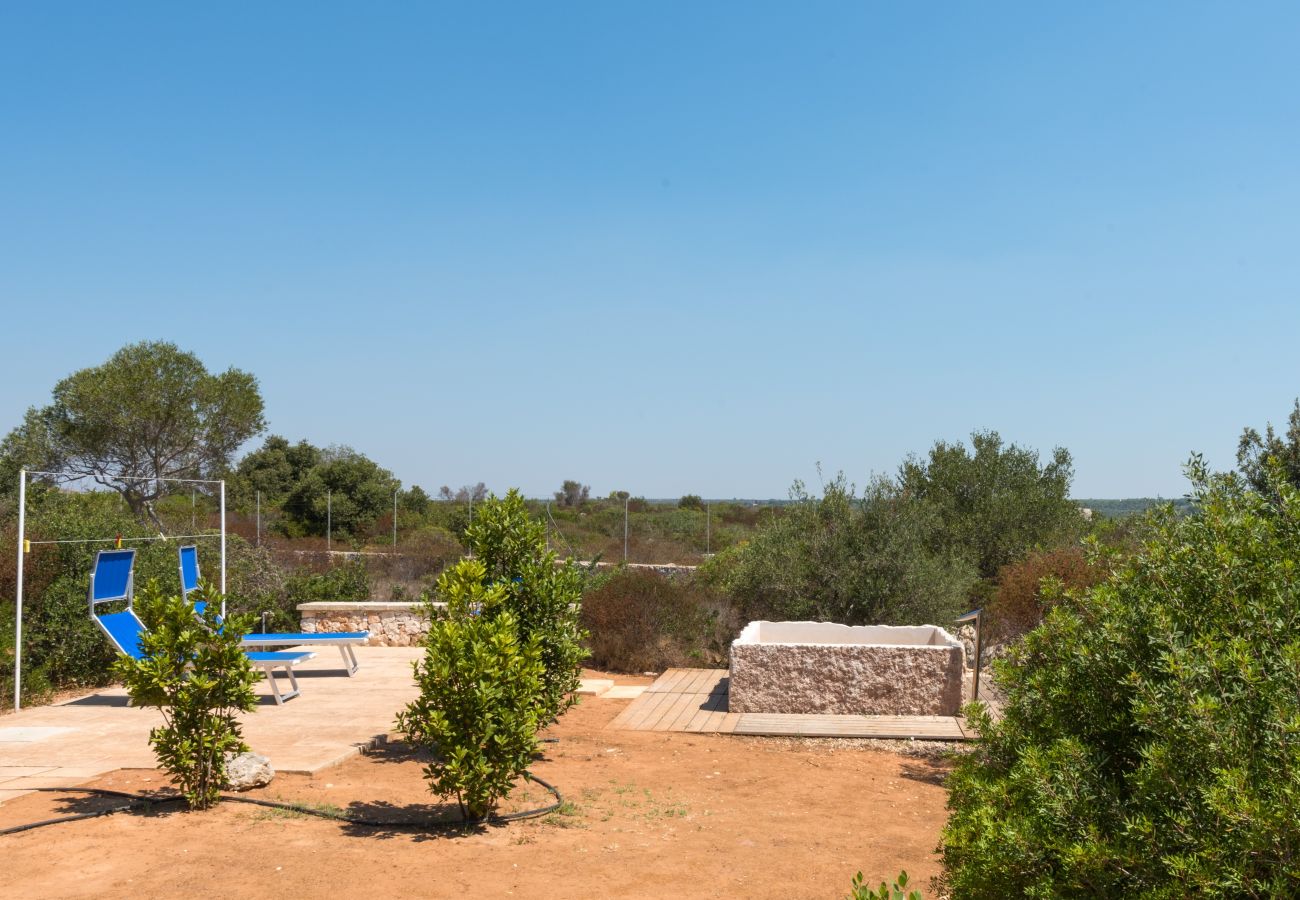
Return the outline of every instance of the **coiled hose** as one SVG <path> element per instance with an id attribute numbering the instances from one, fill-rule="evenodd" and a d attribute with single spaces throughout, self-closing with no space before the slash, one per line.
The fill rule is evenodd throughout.
<path id="1" fill-rule="evenodd" d="M 563 804 L 563 799 L 558 789 L 540 777 L 525 773 L 525 779 L 540 785 L 554 796 L 554 802 L 543 807 L 511 813 L 491 814 L 483 819 L 464 819 L 449 821 L 414 822 L 406 820 L 383 820 L 351 815 L 280 801 L 273 801 L 223 794 L 221 798 L 222 802 L 240 803 L 290 811 L 365 827 L 382 828 L 403 828 L 426 831 L 490 823 L 502 823 L 541 816 L 558 810 Z M 67 787 L 51 788 L 39 787 L 25 789 L 40 792 L 63 793 L 80 793 L 128 800 L 128 803 L 96 811 L 79 813 L 13 826 L 0 830 L 0 836 L 18 833 L 52 825 L 87 819 L 164 804 L 183 802 L 184 796 L 138 794 L 107 789 Z"/>

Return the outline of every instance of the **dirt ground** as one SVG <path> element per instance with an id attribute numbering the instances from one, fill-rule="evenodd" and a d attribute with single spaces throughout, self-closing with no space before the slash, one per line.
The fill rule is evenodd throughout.
<path id="1" fill-rule="evenodd" d="M 938 869 L 934 851 L 945 816 L 943 779 L 950 767 L 937 745 L 919 745 L 905 753 L 879 749 L 883 742 L 615 731 L 604 728 L 629 702 L 586 698 L 553 728 L 533 771 L 559 788 L 567 803 L 547 817 L 472 829 L 444 829 L 430 833 L 352 825 L 237 803 L 196 814 L 165 806 L 158 812 L 120 814 L 0 837 L 4 897 L 478 897 L 581 898 L 650 897 L 840 898 L 859 869 L 874 883 L 906 870 L 923 890 Z M 244 796 L 291 800 L 377 818 L 451 818 L 456 808 L 427 793 L 420 761 L 397 742 L 312 777 L 281 775 L 267 788 Z M 38 793 L 0 806 L 0 827 L 101 807 L 107 800 Z M 99 780 L 95 786 L 132 791 L 159 789 L 167 780 L 155 770 L 123 770 Z M 550 798 L 534 785 L 516 790 L 507 809 L 544 805 Z"/>

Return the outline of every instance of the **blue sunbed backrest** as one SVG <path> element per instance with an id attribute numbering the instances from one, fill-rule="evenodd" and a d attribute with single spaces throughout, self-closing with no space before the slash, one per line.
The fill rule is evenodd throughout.
<path id="1" fill-rule="evenodd" d="M 179 547 L 179 557 L 182 595 L 187 595 L 198 587 L 200 573 L 196 547 L 191 545 Z"/>
<path id="2" fill-rule="evenodd" d="M 130 599 L 132 591 L 132 572 L 136 551 L 133 549 L 99 550 L 92 570 L 90 588 L 90 602 L 92 606 L 96 603 Z"/>

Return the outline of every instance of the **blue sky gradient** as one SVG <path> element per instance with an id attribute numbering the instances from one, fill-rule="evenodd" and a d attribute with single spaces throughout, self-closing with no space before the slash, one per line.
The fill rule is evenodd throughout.
<path id="1" fill-rule="evenodd" d="M 590 4 L 9 4 L 0 11 L 0 293 L 7 337 L 0 359 L 0 427 L 7 430 L 63 376 L 139 339 L 172 339 L 218 369 L 236 365 L 259 376 L 273 432 L 353 446 L 425 488 L 479 481 L 542 495 L 568 477 L 645 496 L 783 497 L 792 479 L 841 469 L 860 483 L 934 443 L 986 427 L 1043 452 L 1062 444 L 1075 455 L 1075 496 L 1181 495 L 1181 464 L 1194 449 L 1226 469 L 1242 426 L 1283 421 L 1299 391 L 1300 96 L 1294 50 L 1300 7 L 1284 3 Z"/>

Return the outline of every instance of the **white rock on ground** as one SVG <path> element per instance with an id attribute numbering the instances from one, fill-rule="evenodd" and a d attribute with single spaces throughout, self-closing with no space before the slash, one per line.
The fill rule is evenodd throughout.
<path id="1" fill-rule="evenodd" d="M 268 757 L 248 752 L 235 755 L 227 755 L 226 764 L 227 776 L 230 788 L 236 791 L 243 791 L 269 784 L 276 774 Z"/>

